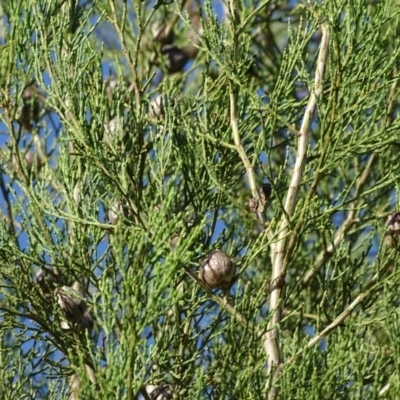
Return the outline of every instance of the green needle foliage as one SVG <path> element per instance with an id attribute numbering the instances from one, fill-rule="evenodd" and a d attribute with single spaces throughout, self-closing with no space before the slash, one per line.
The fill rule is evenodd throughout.
<path id="1" fill-rule="evenodd" d="M 400 1 L 316 1 L 173 0 L 141 1 L 101 0 L 86 1 L 4 0 L 0 7 L 0 383 L 2 399 L 298 399 L 397 398 L 400 388 L 399 239 L 400 235 L 399 190 Z M 233 260 L 237 272 L 230 287 L 209 289 L 206 277 L 220 272 L 207 258 L 217 248 Z M 208 275 L 198 273 L 208 267 Z"/>

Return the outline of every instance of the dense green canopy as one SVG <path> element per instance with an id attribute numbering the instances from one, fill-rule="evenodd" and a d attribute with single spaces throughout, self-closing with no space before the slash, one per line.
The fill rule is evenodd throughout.
<path id="1" fill-rule="evenodd" d="M 0 7 L 0 388 L 3 399 L 299 399 L 396 398 L 400 390 L 399 237 L 399 144 L 400 2 L 396 0 L 316 1 L 174 0 L 141 1 L 91 0 L 4 0 Z"/>

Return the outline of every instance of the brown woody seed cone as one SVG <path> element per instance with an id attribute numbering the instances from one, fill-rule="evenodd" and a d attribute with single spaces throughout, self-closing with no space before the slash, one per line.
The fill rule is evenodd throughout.
<path id="1" fill-rule="evenodd" d="M 38 122 L 43 104 L 40 100 L 44 97 L 40 92 L 38 85 L 34 83 L 25 88 L 22 95 L 23 104 L 19 110 L 19 120 L 26 131 L 32 131 L 32 121 Z"/>
<path id="2" fill-rule="evenodd" d="M 64 286 L 57 288 L 54 292 L 57 298 L 58 303 L 64 314 L 67 320 L 73 323 L 79 323 L 84 317 L 87 310 L 87 305 L 82 294 L 76 290 L 71 287 Z"/>
<path id="3" fill-rule="evenodd" d="M 30 175 L 33 173 L 35 175 L 39 174 L 41 170 L 44 165 L 44 161 L 37 152 L 31 149 L 25 153 L 25 154 L 24 158 L 21 157 L 21 162 L 24 160 L 27 173 Z M 12 164 L 16 169 L 17 165 L 17 158 L 16 154 L 12 154 Z"/>
<path id="4" fill-rule="evenodd" d="M 394 212 L 388 216 L 385 223 L 386 229 L 385 237 L 384 241 L 387 246 L 391 247 L 395 247 L 397 246 L 399 242 L 400 230 L 400 212 Z"/>
<path id="5" fill-rule="evenodd" d="M 153 119 L 164 118 L 165 114 L 164 104 L 165 100 L 164 100 L 162 95 L 158 95 L 152 100 L 151 101 L 149 105 L 149 109 L 148 114 L 150 119 Z"/>
<path id="6" fill-rule="evenodd" d="M 36 164 L 36 170 L 33 172 L 39 173 L 42 168 L 44 164 L 44 162 L 40 156 L 39 155 L 39 154 L 32 150 L 30 150 L 26 153 L 25 157 L 25 161 L 27 169 L 29 174 L 31 174 L 33 170 L 33 168 Z"/>
<path id="7" fill-rule="evenodd" d="M 174 73 L 181 72 L 189 59 L 188 55 L 184 51 L 177 47 L 173 45 L 166 45 L 162 47 L 161 52 L 164 57 L 165 66 L 170 74 Z"/>
<path id="8" fill-rule="evenodd" d="M 172 392 L 170 388 L 167 384 L 161 384 L 161 385 L 157 387 L 153 385 L 146 385 L 145 389 L 148 395 L 151 400 L 171 400 L 172 398 Z"/>
<path id="9" fill-rule="evenodd" d="M 39 286 L 42 291 L 46 297 L 51 294 L 51 287 L 55 285 L 57 283 L 59 283 L 59 277 L 55 274 L 54 269 L 48 266 L 47 265 L 44 269 L 40 269 L 35 273 L 34 278 L 34 283 L 38 286 Z"/>
<path id="10" fill-rule="evenodd" d="M 212 289 L 217 288 L 227 289 L 232 283 L 235 276 L 236 268 L 234 262 L 224 253 L 220 250 L 213 250 L 204 261 L 202 265 L 199 273 L 199 277 L 208 287 Z"/>

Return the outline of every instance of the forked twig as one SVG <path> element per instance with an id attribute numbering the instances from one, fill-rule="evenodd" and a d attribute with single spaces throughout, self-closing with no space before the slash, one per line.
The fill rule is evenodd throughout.
<path id="1" fill-rule="evenodd" d="M 345 319 L 349 317 L 355 309 L 358 306 L 362 303 L 379 282 L 382 277 L 387 273 L 390 268 L 394 266 L 396 262 L 392 261 L 387 263 L 384 267 L 373 276 L 370 281 L 366 286 L 364 290 L 360 293 L 357 296 L 340 315 L 336 317 L 334 321 L 333 321 L 317 334 L 307 343 L 306 347 L 300 350 L 293 356 L 284 363 L 279 366 L 278 370 L 282 370 L 282 368 L 291 364 L 299 358 L 303 356 L 306 350 L 311 348 L 318 344 L 332 332 L 336 328 L 343 323 Z"/>

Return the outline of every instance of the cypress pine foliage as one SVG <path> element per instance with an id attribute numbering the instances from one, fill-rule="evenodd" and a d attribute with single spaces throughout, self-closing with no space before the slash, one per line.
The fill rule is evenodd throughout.
<path id="1" fill-rule="evenodd" d="M 4 0 L 0 8 L 0 220 L 0 396 L 5 399 L 296 399 L 397 398 L 400 388 L 399 249 L 399 135 L 400 1 L 315 1 L 173 0 L 139 1 L 101 0 L 88 1 Z"/>

